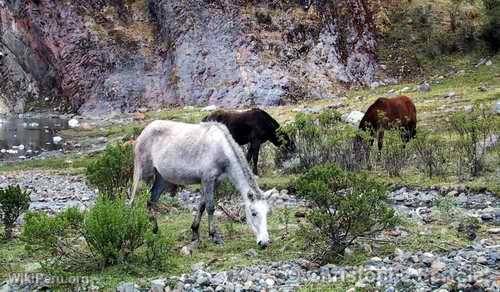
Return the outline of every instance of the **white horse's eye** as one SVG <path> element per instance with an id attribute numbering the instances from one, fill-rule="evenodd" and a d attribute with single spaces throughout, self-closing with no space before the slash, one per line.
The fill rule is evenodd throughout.
<path id="1" fill-rule="evenodd" d="M 254 217 L 258 216 L 256 215 L 258 214 L 254 211 L 250 214 Z"/>

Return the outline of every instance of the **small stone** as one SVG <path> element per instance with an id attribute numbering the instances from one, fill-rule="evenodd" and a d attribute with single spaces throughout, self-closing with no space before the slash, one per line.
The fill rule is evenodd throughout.
<path id="1" fill-rule="evenodd" d="M 443 271 L 446 266 L 447 265 L 439 260 L 434 260 L 431 265 L 431 269 L 433 273 L 437 273 Z"/>
<path id="2" fill-rule="evenodd" d="M 57 144 L 61 142 L 62 141 L 62 137 L 58 136 L 54 136 L 52 139 L 55 144 Z"/>
<path id="3" fill-rule="evenodd" d="M 166 284 L 164 279 L 156 279 L 151 281 L 150 284 L 151 289 L 150 292 L 163 292 L 165 288 Z"/>
<path id="4" fill-rule="evenodd" d="M 117 288 L 117 292 L 134 292 L 139 291 L 134 283 L 128 282 L 124 283 L 120 283 L 118 287 Z"/>
<path id="5" fill-rule="evenodd" d="M 373 81 L 370 85 L 370 88 L 373 89 L 375 89 L 381 86 L 380 82 L 376 81 L 374 83 Z"/>
<path id="6" fill-rule="evenodd" d="M 431 85 L 429 83 L 425 82 L 417 86 L 417 91 L 422 92 L 427 92 L 431 90 Z"/>
<path id="7" fill-rule="evenodd" d="M 449 92 L 443 97 L 448 98 L 453 98 L 457 97 L 457 94 L 454 92 Z"/>
<path id="8" fill-rule="evenodd" d="M 145 115 L 144 113 L 140 112 L 136 112 L 135 114 L 134 112 L 133 118 L 134 120 L 138 120 L 139 121 L 144 120 L 146 116 Z"/>
<path id="9" fill-rule="evenodd" d="M 271 287 L 274 286 L 275 282 L 273 279 L 268 278 L 268 279 L 265 280 L 265 282 L 267 286 L 267 287 Z"/>
<path id="10" fill-rule="evenodd" d="M 98 137 L 97 140 L 97 142 L 103 144 L 101 143 L 106 143 L 107 142 L 107 138 L 105 137 Z"/>
<path id="11" fill-rule="evenodd" d="M 458 191 L 454 190 L 453 190 L 449 192 L 448 191 L 447 196 L 453 197 L 458 195 L 459 193 Z"/>
<path id="12" fill-rule="evenodd" d="M 204 266 L 205 266 L 204 262 L 200 262 L 193 264 L 191 268 L 193 272 L 194 272 L 198 271 L 203 270 Z"/>
<path id="13" fill-rule="evenodd" d="M 427 252 L 422 255 L 422 262 L 430 267 L 433 262 L 435 257 L 434 256 L 432 253 Z"/>
<path id="14" fill-rule="evenodd" d="M 482 264 L 488 264 L 488 259 L 484 256 L 479 256 L 477 259 L 477 263 Z"/>
<path id="15" fill-rule="evenodd" d="M 207 106 L 201 109 L 201 110 L 206 112 L 210 111 L 214 111 L 218 108 L 217 107 L 216 105 L 211 105 Z"/>
<path id="16" fill-rule="evenodd" d="M 245 256 L 252 257 L 256 257 L 257 255 L 257 253 L 255 249 L 251 249 L 245 252 Z"/>
<path id="17" fill-rule="evenodd" d="M 410 267 L 410 268 L 407 269 L 407 272 L 410 278 L 417 278 L 419 275 L 419 271 L 415 269 Z"/>
<path id="18" fill-rule="evenodd" d="M 500 234 L 500 227 L 495 227 L 497 228 L 493 228 L 487 229 L 487 232 L 490 234 Z"/>
<path id="19" fill-rule="evenodd" d="M 493 220 L 493 214 L 489 213 L 485 213 L 481 214 L 481 219 L 484 221 L 489 221 Z"/>
<path id="20" fill-rule="evenodd" d="M 71 128 L 76 128 L 80 126 L 80 124 L 78 120 L 73 118 L 74 119 L 70 119 L 68 122 L 68 126 Z"/>
<path id="21" fill-rule="evenodd" d="M 140 109 L 139 107 L 137 111 L 140 113 L 144 113 L 148 111 L 148 108 L 144 107 L 141 107 Z"/>

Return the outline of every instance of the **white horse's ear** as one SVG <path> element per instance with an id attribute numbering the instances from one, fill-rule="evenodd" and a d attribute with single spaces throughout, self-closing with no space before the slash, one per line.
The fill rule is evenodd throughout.
<path id="1" fill-rule="evenodd" d="M 264 198 L 265 200 L 269 199 L 270 196 L 275 192 L 277 192 L 277 190 L 278 189 L 275 188 L 271 189 L 267 191 L 264 192 Z"/>

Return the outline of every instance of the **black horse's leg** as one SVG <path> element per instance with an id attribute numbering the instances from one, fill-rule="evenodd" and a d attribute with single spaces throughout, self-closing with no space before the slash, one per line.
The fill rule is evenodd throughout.
<path id="1" fill-rule="evenodd" d="M 247 150 L 246 158 L 249 164 L 250 164 L 253 156 L 252 147 L 252 141 L 248 146 L 248 152 Z"/>
<path id="2" fill-rule="evenodd" d="M 153 225 L 153 233 L 157 233 L 158 232 L 158 228 L 156 216 L 156 205 L 161 195 L 167 187 L 167 183 L 155 169 L 155 180 L 151 190 L 150 200 L 147 202 L 147 206 L 149 211 L 149 218 Z"/>
<path id="3" fill-rule="evenodd" d="M 250 147 L 252 150 L 253 169 L 254 174 L 257 175 L 258 175 L 258 158 L 260 150 L 261 144 L 261 142 L 260 141 L 256 141 L 250 145 Z"/>

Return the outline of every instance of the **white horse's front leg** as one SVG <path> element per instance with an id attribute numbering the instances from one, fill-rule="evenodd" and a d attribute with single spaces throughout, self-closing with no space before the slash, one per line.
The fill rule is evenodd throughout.
<path id="1" fill-rule="evenodd" d="M 215 209 L 214 195 L 215 185 L 215 180 L 207 180 L 202 183 L 203 190 L 205 198 L 206 207 L 208 218 L 209 235 L 212 241 L 213 241 L 217 244 L 223 244 L 224 242 L 221 236 L 217 231 L 215 221 L 214 215 Z"/>
<path id="2" fill-rule="evenodd" d="M 192 241 L 198 241 L 199 239 L 199 227 L 201 219 L 205 210 L 206 205 L 205 202 L 205 197 L 202 193 L 202 197 L 198 207 L 197 213 L 195 217 L 191 226 L 192 232 Z"/>

